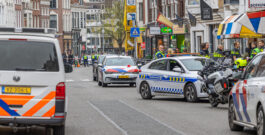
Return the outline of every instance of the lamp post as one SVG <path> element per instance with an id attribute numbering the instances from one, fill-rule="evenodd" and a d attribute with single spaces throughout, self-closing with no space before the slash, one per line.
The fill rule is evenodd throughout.
<path id="1" fill-rule="evenodd" d="M 104 50 L 105 47 L 104 42 L 104 28 L 103 27 L 102 32 L 103 36 L 102 34 L 103 38 L 102 40 L 103 40 L 102 42 L 103 46 L 103 55 L 105 53 Z"/>

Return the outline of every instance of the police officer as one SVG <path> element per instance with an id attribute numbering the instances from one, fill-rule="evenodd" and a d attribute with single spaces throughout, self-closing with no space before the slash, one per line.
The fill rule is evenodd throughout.
<path id="1" fill-rule="evenodd" d="M 238 41 L 234 43 L 234 48 L 231 52 L 232 57 L 234 62 L 236 61 L 236 59 L 241 57 L 240 50 L 239 51 L 240 43 Z"/>
<path id="2" fill-rule="evenodd" d="M 156 58 L 154 59 L 165 58 L 166 54 L 165 56 L 164 50 L 164 46 L 163 45 L 159 45 L 159 50 L 160 51 L 156 52 L 155 57 Z"/>
<path id="3" fill-rule="evenodd" d="M 84 66 L 85 67 L 89 66 L 88 65 L 88 56 L 84 54 L 83 58 Z"/>
<path id="4" fill-rule="evenodd" d="M 264 42 L 265 41 L 261 40 L 258 42 L 258 46 L 254 49 L 252 50 L 251 54 L 251 58 L 252 58 L 256 55 L 261 52 L 263 52 L 264 48 Z"/>
<path id="5" fill-rule="evenodd" d="M 224 57 L 223 46 L 222 45 L 218 45 L 217 49 L 214 53 L 213 55 L 214 59 L 215 60 L 219 60 L 219 59 Z"/>
<path id="6" fill-rule="evenodd" d="M 259 42 L 260 46 L 259 44 L 260 47 L 261 45 L 260 50 L 262 53 L 264 49 L 264 40 L 260 40 Z"/>
<path id="7" fill-rule="evenodd" d="M 210 58 L 208 48 L 209 48 L 209 44 L 207 41 L 206 43 L 202 43 L 201 46 L 202 50 L 200 52 L 200 56 L 208 58 Z"/>
<path id="8" fill-rule="evenodd" d="M 92 64 L 94 64 L 94 63 L 96 59 L 96 57 L 94 53 L 91 55 Z"/>

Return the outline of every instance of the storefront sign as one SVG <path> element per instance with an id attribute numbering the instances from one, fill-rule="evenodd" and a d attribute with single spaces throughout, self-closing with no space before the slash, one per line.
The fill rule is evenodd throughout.
<path id="1" fill-rule="evenodd" d="M 213 20 L 212 9 L 204 0 L 200 0 L 201 15 L 201 19 L 204 20 Z"/>
<path id="2" fill-rule="evenodd" d="M 136 0 L 127 0 L 127 4 L 128 6 L 135 5 L 136 5 Z"/>
<path id="3" fill-rule="evenodd" d="M 144 27 L 140 27 L 140 31 L 146 31 L 146 28 Z"/>
<path id="4" fill-rule="evenodd" d="M 146 48 L 145 42 L 142 42 L 141 45 L 141 49 L 143 50 L 147 49 Z"/>
<path id="5" fill-rule="evenodd" d="M 184 27 L 180 27 L 177 25 L 173 25 L 173 34 L 185 34 L 185 27 L 183 26 Z"/>
<path id="6" fill-rule="evenodd" d="M 264 10 L 265 8 L 265 1 L 263 0 L 248 0 L 248 11 L 255 11 Z"/>
<path id="7" fill-rule="evenodd" d="M 157 23 L 158 22 L 167 26 L 171 28 L 173 27 L 173 23 L 171 21 L 161 14 L 160 13 L 157 19 Z"/>
<path id="8" fill-rule="evenodd" d="M 161 33 L 164 34 L 171 34 L 172 33 L 172 29 L 168 27 L 165 27 L 161 28 Z"/>
<path id="9" fill-rule="evenodd" d="M 161 34 L 161 30 L 160 27 L 150 27 L 150 35 L 160 35 Z"/>
<path id="10" fill-rule="evenodd" d="M 135 20 L 136 18 L 136 13 L 127 13 L 127 21 L 130 20 Z"/>

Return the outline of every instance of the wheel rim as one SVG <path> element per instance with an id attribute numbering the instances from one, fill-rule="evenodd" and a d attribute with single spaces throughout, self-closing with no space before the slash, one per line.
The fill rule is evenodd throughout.
<path id="1" fill-rule="evenodd" d="M 189 101 L 190 101 L 194 99 L 194 95 L 195 95 L 193 88 L 190 86 L 189 85 L 186 92 L 186 96 L 188 100 Z"/>
<path id="2" fill-rule="evenodd" d="M 263 127 L 264 121 L 263 123 L 264 115 L 262 111 L 259 111 L 258 116 L 257 129 L 258 135 L 262 135 L 263 133 Z"/>
<path id="3" fill-rule="evenodd" d="M 146 83 L 142 85 L 141 89 L 141 93 L 143 97 L 147 97 L 148 93 L 148 87 Z"/>

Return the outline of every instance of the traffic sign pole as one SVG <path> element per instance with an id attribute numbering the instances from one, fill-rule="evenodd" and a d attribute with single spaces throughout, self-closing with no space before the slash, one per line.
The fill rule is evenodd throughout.
<path id="1" fill-rule="evenodd" d="M 138 56 L 137 49 L 137 45 L 136 38 L 134 38 L 135 48 L 135 56 L 136 60 L 138 57 L 137 54 Z M 133 27 L 135 27 L 136 23 L 135 25 L 136 21 L 134 19 L 133 22 Z"/>

